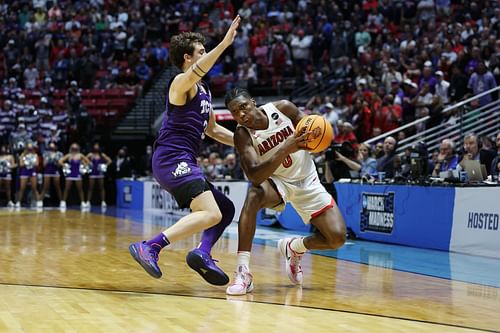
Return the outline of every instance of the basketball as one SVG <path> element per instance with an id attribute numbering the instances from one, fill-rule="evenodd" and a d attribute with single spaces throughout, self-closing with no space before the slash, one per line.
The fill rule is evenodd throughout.
<path id="1" fill-rule="evenodd" d="M 307 149 L 312 152 L 317 153 L 324 151 L 325 149 L 329 147 L 334 137 L 333 130 L 331 124 L 323 117 L 316 115 L 310 115 L 301 119 L 296 128 L 296 133 L 302 133 L 305 131 L 309 131 L 313 133 L 309 134 L 315 139 L 307 144 Z"/>

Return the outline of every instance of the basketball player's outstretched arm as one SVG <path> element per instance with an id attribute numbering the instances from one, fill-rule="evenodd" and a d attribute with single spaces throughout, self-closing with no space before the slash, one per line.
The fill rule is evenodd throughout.
<path id="1" fill-rule="evenodd" d="M 293 135 L 289 136 L 283 144 L 278 146 L 276 150 L 270 159 L 261 162 L 254 147 L 253 146 L 251 137 L 247 130 L 242 127 L 238 127 L 234 134 L 234 144 L 240 156 L 240 164 L 251 183 L 256 186 L 260 184 L 269 178 L 281 164 L 285 160 L 288 155 L 304 148 L 307 144 L 310 132 L 305 132 L 298 136 Z"/>
<path id="2" fill-rule="evenodd" d="M 228 47 L 232 44 L 237 33 L 237 29 L 239 26 L 241 19 L 239 15 L 237 15 L 228 30 L 223 40 L 212 50 L 203 56 L 186 71 L 176 76 L 171 85 L 171 90 L 175 91 L 179 94 L 184 94 L 190 90 L 212 67 L 223 52 Z"/>
<path id="3" fill-rule="evenodd" d="M 212 108 L 210 112 L 209 122 L 205 133 L 212 138 L 217 141 L 230 146 L 234 146 L 233 136 L 233 132 L 220 125 L 216 121 L 215 114 Z"/>

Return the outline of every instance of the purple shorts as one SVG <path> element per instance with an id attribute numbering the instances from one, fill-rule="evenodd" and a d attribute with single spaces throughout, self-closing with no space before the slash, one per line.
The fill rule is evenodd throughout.
<path id="1" fill-rule="evenodd" d="M 156 179 L 163 188 L 170 192 L 173 189 L 181 185 L 196 179 L 205 179 L 203 172 L 196 162 L 188 158 L 184 160 L 180 159 L 172 160 L 161 155 L 161 149 L 156 149 L 153 155 L 152 162 L 152 168 L 153 174 Z"/>

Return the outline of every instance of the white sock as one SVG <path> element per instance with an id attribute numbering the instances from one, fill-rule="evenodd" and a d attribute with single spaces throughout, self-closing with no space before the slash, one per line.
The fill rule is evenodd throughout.
<path id="1" fill-rule="evenodd" d="M 248 251 L 238 251 L 237 256 L 237 266 L 244 266 L 248 269 L 249 269 L 250 255 L 251 253 Z"/>
<path id="2" fill-rule="evenodd" d="M 301 254 L 299 253 L 304 253 L 308 250 L 307 249 L 305 246 L 303 240 L 305 239 L 302 237 L 293 239 L 290 244 L 290 248 L 295 252 Z"/>

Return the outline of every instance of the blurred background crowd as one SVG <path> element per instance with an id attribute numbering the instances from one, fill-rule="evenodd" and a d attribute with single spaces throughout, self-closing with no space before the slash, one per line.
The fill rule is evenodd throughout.
<path id="1" fill-rule="evenodd" d="M 254 96 L 268 95 L 287 96 L 307 114 L 321 114 L 332 124 L 336 135 L 334 144 L 348 146 L 346 150 L 335 149 L 333 160 L 345 158 L 360 163 L 369 155 L 378 158 L 387 143 L 379 142 L 368 145 L 358 145 L 366 140 L 428 115 L 428 120 L 395 135 L 393 140 L 397 142 L 412 134 L 442 123 L 456 124 L 459 112 L 467 113 L 498 98 L 496 94 L 485 95 L 464 108 L 442 113 L 447 106 L 495 87 L 500 78 L 500 4 L 496 1 L 430 0 L 384 0 L 344 1 L 290 0 L 276 1 L 254 0 L 190 0 L 186 1 L 134 0 L 111 1 L 107 0 L 27 0 L 0 2 L 0 141 L 17 162 L 28 143 L 33 145 L 41 160 L 51 141 L 66 153 L 72 143 L 78 143 L 84 153 L 91 152 L 93 141 L 105 138 L 112 141 L 113 126 L 150 88 L 169 64 L 169 39 L 182 31 L 198 31 L 206 36 L 206 48 L 210 49 L 219 42 L 236 13 L 242 17 L 242 24 L 234 43 L 206 76 L 214 95 L 220 97 L 232 86 L 247 87 Z M 209 179 L 242 179 L 243 175 L 233 150 L 208 141 L 202 150 L 199 161 Z M 115 172 L 112 178 L 137 175 L 150 176 L 151 147 L 131 153 L 119 144 L 117 149 L 106 152 L 115 160 L 125 153 L 131 161 L 126 173 Z M 482 146 L 496 150 L 495 138 L 479 138 L 487 143 Z M 103 141 L 103 150 L 116 144 Z M 329 159 L 324 153 L 317 161 Z M 102 119 L 112 119 L 111 123 L 103 123 Z"/>

